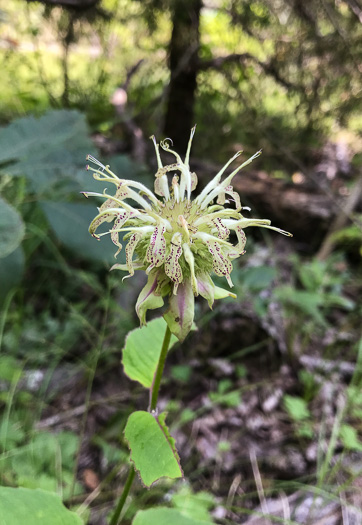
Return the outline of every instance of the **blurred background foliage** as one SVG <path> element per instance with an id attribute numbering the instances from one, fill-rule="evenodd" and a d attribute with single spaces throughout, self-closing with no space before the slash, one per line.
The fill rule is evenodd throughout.
<path id="1" fill-rule="evenodd" d="M 179 435 L 205 414 L 243 407 L 243 393 L 266 386 L 287 365 L 291 371 L 276 402 L 275 426 L 289 422 L 286 441 L 295 440 L 308 457 L 308 466 L 298 474 L 339 496 L 336 471 L 328 472 L 328 459 L 343 464 L 335 450 L 343 450 L 344 457 L 361 451 L 361 312 L 361 131 L 362 8 L 358 0 L 76 0 L 9 0 L 0 6 L 0 61 L 1 65 L 0 126 L 0 405 L 4 412 L 0 428 L 1 482 L 10 486 L 39 487 L 60 493 L 69 505 L 81 504 L 98 483 L 111 491 L 89 513 L 88 504 L 81 506 L 83 519 L 98 524 L 113 502 L 118 481 L 125 479 L 125 452 L 118 440 L 128 414 L 138 405 L 138 391 L 120 374 L 119 361 L 125 334 L 136 325 L 133 305 L 143 282 L 140 276 L 121 283 L 118 275 L 108 272 L 115 248 L 104 237 L 99 244 L 86 232 L 95 212 L 95 202 L 86 202 L 80 191 L 101 189 L 84 169 L 87 152 L 109 164 L 118 175 L 151 184 L 155 166 L 149 135 L 173 138 L 176 151 L 184 152 L 191 126 L 198 123 L 191 159 L 202 186 L 240 148 L 247 156 L 262 148 L 264 154 L 235 183 L 244 203 L 252 206 L 254 216 L 265 216 L 296 235 L 293 240 L 277 239 L 267 232 L 248 234 L 247 257 L 234 266 L 233 279 L 239 301 L 222 303 L 210 313 L 200 301 L 196 310 L 199 332 L 193 335 L 192 351 L 184 342 L 185 361 L 177 351 L 172 358 L 169 409 Z M 245 493 L 237 503 L 221 487 L 232 485 L 236 468 L 220 474 L 221 464 L 229 453 L 238 464 L 232 442 L 221 430 L 221 440 L 210 465 L 200 448 L 193 455 L 183 450 L 192 486 L 186 490 L 202 516 L 214 505 L 214 519 L 239 521 L 241 510 L 258 504 L 247 472 Z M 131 504 L 127 517 L 130 521 L 137 510 L 159 501 L 164 491 L 160 485 Z M 324 418 L 326 384 L 334 384 L 335 395 L 327 399 L 335 419 Z M 292 468 L 286 473 L 267 471 L 271 478 L 298 479 Z M 226 376 L 220 380 L 213 361 L 222 358 Z M 213 493 L 219 500 L 194 494 L 201 488 Z M 341 413 L 334 403 L 340 394 L 346 400 Z M 318 442 L 318 459 L 310 456 L 311 443 Z M 184 400 L 184 389 L 192 377 L 195 385 Z M 184 496 L 172 492 L 173 506 Z M 258 419 L 245 408 L 243 417 Z M 61 460 L 53 459 L 63 449 Z M 271 495 L 275 486 L 268 480 Z"/>

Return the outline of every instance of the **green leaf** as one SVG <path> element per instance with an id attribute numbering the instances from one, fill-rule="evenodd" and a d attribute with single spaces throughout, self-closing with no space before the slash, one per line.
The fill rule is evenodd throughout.
<path id="1" fill-rule="evenodd" d="M 157 318 L 147 323 L 147 325 L 129 332 L 126 338 L 122 361 L 125 374 L 131 379 L 139 382 L 145 387 L 150 389 L 153 379 L 157 366 L 165 332 L 167 326 L 166 321 L 162 318 Z M 177 338 L 171 335 L 170 348 L 177 342 Z"/>
<path id="2" fill-rule="evenodd" d="M 134 464 L 144 485 L 148 487 L 157 480 L 163 477 L 176 478 L 183 477 L 183 473 L 179 462 L 179 458 L 175 446 L 175 441 L 170 435 L 168 430 L 164 422 L 165 414 L 159 416 L 143 411 L 137 411 L 130 415 L 128 419 L 124 434 L 129 446 L 131 453 L 131 460 Z"/>
<path id="3" fill-rule="evenodd" d="M 0 197 L 0 258 L 4 258 L 13 252 L 20 244 L 24 236 L 25 230 L 24 224 L 18 212 L 10 205 Z"/>
<path id="4" fill-rule="evenodd" d="M 38 192 L 48 190 L 50 185 L 58 183 L 60 179 L 72 177 L 74 169 L 83 165 L 87 154 L 93 151 L 94 147 L 88 135 L 88 129 L 84 115 L 76 111 L 63 110 L 59 111 L 54 110 L 47 113 L 39 119 L 32 117 L 24 117 L 13 122 L 8 126 L 0 131 L 0 164 L 8 164 L 1 169 L 4 173 L 15 176 L 24 176 L 29 179 L 34 190 Z"/>
<path id="5" fill-rule="evenodd" d="M 115 260 L 114 255 L 116 250 L 110 238 L 106 236 L 98 241 L 91 236 L 88 231 L 89 224 L 97 212 L 96 207 L 90 204 L 83 204 L 47 201 L 40 204 L 51 226 L 59 240 L 66 246 L 85 259 L 90 259 L 109 263 Z"/>
<path id="6" fill-rule="evenodd" d="M 355 304 L 354 302 L 347 298 L 336 294 L 330 293 L 326 293 L 322 295 L 323 299 L 323 303 L 325 307 L 337 307 L 342 308 L 347 310 L 351 310 L 354 308 Z"/>
<path id="7" fill-rule="evenodd" d="M 25 433 L 24 429 L 18 421 L 13 421 L 12 419 L 8 419 L 2 418 L 0 421 L 0 444 L 3 449 L 8 450 L 15 448 L 15 446 L 20 444 L 24 439 Z M 19 446 L 17 449 L 17 454 L 19 451 Z"/>
<path id="8" fill-rule="evenodd" d="M 323 306 L 323 296 L 317 292 L 309 292 L 302 290 L 297 290 L 288 285 L 287 285 L 276 288 L 274 294 L 279 299 L 287 306 L 292 305 L 312 318 L 316 322 L 323 326 L 327 325 L 326 321 L 319 308 Z"/>
<path id="9" fill-rule="evenodd" d="M 144 511 L 139 511 L 136 515 L 132 523 L 132 525 L 204 525 L 210 525 L 213 523 L 210 521 L 202 521 L 193 518 L 189 516 L 183 515 L 179 510 L 171 509 L 164 507 L 159 508 L 155 508 Z"/>
<path id="10" fill-rule="evenodd" d="M 22 372 L 22 368 L 14 357 L 9 355 L 2 355 L 0 358 L 0 380 L 4 380 L 9 382 L 13 381 L 16 376 L 20 377 Z"/>
<path id="11" fill-rule="evenodd" d="M 216 403 L 230 407 L 236 407 L 240 405 L 242 401 L 240 392 L 236 391 L 232 391 L 227 393 L 209 392 L 209 398 L 212 402 Z"/>
<path id="12" fill-rule="evenodd" d="M 215 506 L 215 501 L 213 496 L 207 492 L 192 493 L 190 487 L 184 484 L 177 493 L 172 495 L 172 503 L 183 515 L 190 518 L 208 522 L 210 519 L 209 510 Z M 230 443 L 226 442 L 228 446 L 227 450 L 230 450 Z"/>
<path id="13" fill-rule="evenodd" d="M 244 269 L 241 273 L 242 277 L 242 285 L 253 291 L 259 291 L 268 288 L 273 281 L 276 277 L 277 273 L 275 268 L 267 266 L 262 266 L 258 267 L 252 267 Z"/>
<path id="14" fill-rule="evenodd" d="M 326 271 L 326 263 L 319 261 L 313 261 L 308 264 L 304 264 L 298 263 L 300 280 L 305 288 L 310 291 L 315 291 L 319 289 L 323 284 L 323 280 L 325 279 Z"/>
<path id="15" fill-rule="evenodd" d="M 350 425 L 346 424 L 342 424 L 339 435 L 342 442 L 345 448 L 349 450 L 358 451 L 362 452 L 362 443 L 359 441 L 356 429 Z"/>
<path id="16" fill-rule="evenodd" d="M 310 413 L 307 404 L 305 400 L 301 398 L 296 396 L 284 395 L 283 401 L 286 411 L 289 413 L 290 417 L 296 421 L 302 421 L 310 417 Z"/>
<path id="17" fill-rule="evenodd" d="M 187 383 L 189 380 L 191 376 L 192 372 L 192 367 L 189 365 L 174 365 L 171 369 L 171 374 L 172 378 L 182 382 Z"/>
<path id="18" fill-rule="evenodd" d="M 34 490 L 23 488 L 0 487 L 0 522 L 5 525 L 18 525 L 22 524 L 31 525 L 82 525 L 82 520 L 74 513 L 66 509 L 57 495 L 38 489 Z"/>
<path id="19" fill-rule="evenodd" d="M 19 246 L 16 250 L 6 257 L 0 259 L 0 307 L 5 299 L 9 291 L 20 283 L 23 274 L 24 268 L 24 256 L 22 248 Z"/>

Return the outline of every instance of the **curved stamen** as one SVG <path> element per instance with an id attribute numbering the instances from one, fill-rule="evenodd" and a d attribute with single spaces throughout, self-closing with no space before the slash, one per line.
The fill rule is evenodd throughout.
<path id="1" fill-rule="evenodd" d="M 222 209 L 222 210 L 211 213 L 204 215 L 203 215 L 194 221 L 193 225 L 196 226 L 210 222 L 214 219 L 217 218 L 225 218 L 229 217 L 231 218 L 233 217 L 237 219 L 241 216 L 240 215 L 239 213 L 232 209 Z"/>
<path id="2" fill-rule="evenodd" d="M 190 137 L 187 148 L 186 156 L 185 157 L 185 161 L 184 163 L 188 169 L 189 167 L 189 161 L 192 144 L 193 139 L 196 129 L 196 123 L 191 130 Z"/>
<path id="3" fill-rule="evenodd" d="M 261 155 L 261 149 L 246 161 L 239 166 L 221 183 L 214 188 L 208 195 L 204 197 L 204 199 L 199 201 L 201 209 L 207 208 L 207 205 L 215 199 L 221 191 L 224 191 L 227 186 L 229 186 L 234 176 L 243 168 L 252 162 L 256 158 Z"/>
<path id="4" fill-rule="evenodd" d="M 223 167 L 215 176 L 206 186 L 195 200 L 195 202 L 200 203 L 204 200 L 209 193 L 220 183 L 221 177 L 227 168 L 235 159 L 241 155 L 242 151 L 238 151 Z"/>
<path id="5" fill-rule="evenodd" d="M 104 165 L 94 157 L 91 155 L 89 153 L 86 157 L 86 160 L 88 160 L 94 164 L 98 166 L 102 169 L 102 172 L 98 172 L 101 173 L 104 171 L 105 171 L 112 176 L 112 178 L 118 179 L 118 177 L 110 170 L 110 166 L 108 165 Z M 94 169 L 89 166 L 87 166 L 87 169 L 89 169 L 93 171 L 95 171 Z"/>

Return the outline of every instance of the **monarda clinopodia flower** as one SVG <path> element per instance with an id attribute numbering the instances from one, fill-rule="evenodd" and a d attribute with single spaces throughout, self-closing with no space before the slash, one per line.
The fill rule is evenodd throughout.
<path id="1" fill-rule="evenodd" d="M 218 276 L 225 277 L 230 288 L 233 286 L 230 275 L 232 271 L 232 261 L 245 253 L 246 237 L 244 231 L 246 227 L 257 226 L 271 229 L 289 237 L 291 234 L 270 225 L 270 220 L 246 218 L 241 212 L 250 208 L 241 207 L 240 198 L 231 185 L 232 180 L 239 171 L 260 155 L 259 151 L 222 180 L 225 170 L 242 152 L 237 152 L 207 185 L 197 197 L 192 200 L 192 194 L 197 184 L 197 175 L 190 171 L 189 162 L 191 146 L 195 128 L 192 128 L 184 162 L 170 146 L 171 142 L 169 138 L 158 144 L 154 136 L 152 138 L 157 156 L 158 170 L 155 175 L 154 193 L 139 182 L 120 178 L 91 155 L 86 158 L 97 167 L 87 166 L 96 180 L 115 185 L 115 194 L 84 192 L 85 197 L 96 196 L 106 199 L 99 209 L 99 213 L 90 224 L 89 232 L 97 239 L 108 233 L 117 248 L 116 257 L 122 248 L 120 235 L 124 235 L 126 264 L 114 264 L 112 268 L 129 272 L 128 278 L 134 274 L 135 270 L 144 270 L 148 276 L 148 281 L 138 297 L 136 311 L 142 325 L 146 323 L 146 311 L 162 307 L 167 296 L 169 305 L 164 317 L 171 331 L 182 341 L 190 331 L 194 317 L 194 298 L 199 295 L 206 299 L 211 309 L 214 300 L 236 295 L 213 284 L 210 274 L 214 273 Z M 163 166 L 160 154 L 160 148 L 175 156 L 175 163 Z M 97 234 L 98 227 L 105 222 L 114 224 L 108 232 Z M 236 245 L 230 242 L 230 232 L 236 233 Z M 169 185 L 168 174 L 173 174 Z M 231 202 L 234 207 L 224 207 Z"/>

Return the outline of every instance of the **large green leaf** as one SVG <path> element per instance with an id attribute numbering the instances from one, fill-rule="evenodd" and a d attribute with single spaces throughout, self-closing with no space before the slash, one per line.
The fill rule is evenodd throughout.
<path id="1" fill-rule="evenodd" d="M 140 477 L 144 485 L 148 487 L 161 477 L 178 478 L 183 476 L 174 440 L 170 435 L 165 422 L 165 413 L 159 416 L 143 411 L 138 411 L 131 414 L 128 419 L 124 434 L 129 446 L 131 453 L 131 458 Z"/>
<path id="2" fill-rule="evenodd" d="M 160 354 L 165 331 L 167 326 L 166 321 L 162 318 L 157 318 L 147 323 L 147 325 L 141 328 L 137 328 L 129 333 L 126 339 L 123 351 L 123 357 L 122 361 L 126 375 L 131 379 L 139 382 L 147 388 L 151 387 L 153 379 L 157 366 Z M 177 342 L 177 338 L 172 335 L 170 343 L 170 348 Z"/>
<path id="3" fill-rule="evenodd" d="M 184 516 L 204 522 L 210 522 L 210 509 L 215 506 L 216 501 L 211 493 L 204 491 L 193 493 L 189 486 L 185 482 L 171 497 L 173 506 L 181 512 Z"/>
<path id="4" fill-rule="evenodd" d="M 23 238 L 25 230 L 23 221 L 17 211 L 10 205 L 0 197 L 0 258 L 6 257 L 14 251 L 20 244 Z"/>
<path id="5" fill-rule="evenodd" d="M 21 488 L 0 487 L 0 525 L 82 525 L 82 520 L 74 513 L 69 511 L 62 503 L 59 497 L 55 494 L 38 489 L 34 490 Z"/>
<path id="6" fill-rule="evenodd" d="M 132 525 L 204 525 L 210 525 L 213 523 L 209 521 L 201 521 L 188 516 L 184 515 L 179 511 L 177 510 L 164 507 L 160 507 L 143 511 L 139 511 L 136 515 L 132 523 Z"/>
<path id="7" fill-rule="evenodd" d="M 274 295 L 288 306 L 292 305 L 314 319 L 314 321 L 324 326 L 327 325 L 326 321 L 319 308 L 323 305 L 323 297 L 318 291 L 312 292 L 301 290 L 297 290 L 291 286 L 286 285 L 275 288 Z"/>
<path id="8" fill-rule="evenodd" d="M 6 257 L 0 259 L 0 307 L 5 299 L 5 298 L 9 291 L 20 283 L 23 274 L 24 268 L 24 256 L 22 248 L 19 246 L 16 250 Z"/>
<path id="9" fill-rule="evenodd" d="M 89 132 L 84 115 L 76 111 L 63 110 L 59 111 L 54 110 L 47 113 L 40 118 L 26 117 L 16 120 L 0 131 L 0 157 L 1 171 L 14 176 L 25 175 L 30 181 L 33 189 L 38 192 L 49 190 L 52 185 L 58 183 L 61 178 L 72 177 L 76 168 L 84 164 L 87 153 L 93 152 L 94 147 L 89 137 Z"/>
<path id="10" fill-rule="evenodd" d="M 109 263 L 115 261 L 114 256 L 116 249 L 110 238 L 105 236 L 99 242 L 89 234 L 88 229 L 90 223 L 97 213 L 96 207 L 91 204 L 84 204 L 46 201 L 39 203 L 56 235 L 63 244 L 84 258 L 101 261 Z M 118 260 L 122 261 L 122 253 Z"/>

